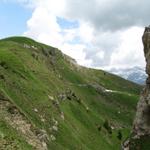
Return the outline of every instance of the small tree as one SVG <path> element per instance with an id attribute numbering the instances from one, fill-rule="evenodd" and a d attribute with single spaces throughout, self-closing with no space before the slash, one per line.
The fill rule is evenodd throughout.
<path id="1" fill-rule="evenodd" d="M 117 138 L 120 140 L 122 140 L 122 134 L 120 130 L 118 132 Z"/>
<path id="2" fill-rule="evenodd" d="M 97 129 L 98 127 L 98 131 L 101 131 L 101 125 L 98 125 Z"/>

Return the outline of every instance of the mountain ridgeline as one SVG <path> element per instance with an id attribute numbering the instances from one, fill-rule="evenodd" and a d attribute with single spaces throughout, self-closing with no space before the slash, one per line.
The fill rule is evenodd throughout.
<path id="1" fill-rule="evenodd" d="M 58 49 L 37 42 L 31 39 L 24 37 L 13 37 L 0 40 L 0 148 L 14 150 L 98 150 L 115 150 L 120 149 L 122 141 L 123 141 L 129 136 L 136 109 L 136 105 L 139 98 L 139 95 L 142 87 L 119 77 L 101 70 L 90 69 L 77 65 L 73 59 L 62 53 Z"/>
<path id="2" fill-rule="evenodd" d="M 119 76 L 120 76 L 125 79 L 141 85 L 145 85 L 145 83 L 147 76 L 145 72 L 145 69 L 141 67 L 135 66 L 137 67 L 133 67 L 125 69 L 120 69 L 122 68 L 117 69 L 113 68 L 110 70 L 108 71 L 110 72 Z"/>

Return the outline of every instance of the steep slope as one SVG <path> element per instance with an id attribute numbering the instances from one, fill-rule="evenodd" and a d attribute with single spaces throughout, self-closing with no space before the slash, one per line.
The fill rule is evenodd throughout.
<path id="1" fill-rule="evenodd" d="M 98 150 L 102 149 L 107 150 L 115 150 L 120 148 L 120 144 L 129 134 L 135 112 L 137 102 L 141 88 L 140 86 L 132 83 L 121 78 L 103 71 L 86 68 L 77 65 L 73 59 L 63 54 L 57 49 L 34 41 L 34 40 L 23 37 L 14 37 L 0 40 L 0 120 L 0 146 L 4 149 L 19 149 L 23 150 L 36 149 L 44 150 L 48 149 L 57 150 L 81 150 Z"/>

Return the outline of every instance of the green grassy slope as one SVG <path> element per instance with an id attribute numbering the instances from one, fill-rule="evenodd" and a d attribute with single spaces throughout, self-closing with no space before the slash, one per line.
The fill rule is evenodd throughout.
<path id="1" fill-rule="evenodd" d="M 13 37 L 1 40 L 0 40 L 0 102 L 3 103 L 1 97 L 6 97 L 19 111 L 34 128 L 44 130 L 48 136 L 46 141 L 48 149 L 57 150 L 115 150 L 120 149 L 120 144 L 129 134 L 135 112 L 136 106 L 141 88 L 140 86 L 116 76 L 103 71 L 85 68 L 72 63 L 72 60 L 67 56 L 61 53 L 58 49 L 39 43 L 24 37 Z M 9 145 L 10 138 L 16 147 L 13 149 L 23 149 L 27 150 L 33 148 L 26 139 L 7 119 L 9 115 L 6 111 L 2 112 L 1 109 L 0 118 L 2 118 L 0 122 L 0 141 L 3 140 Z M 122 136 L 121 141 L 118 137 L 120 131 Z M 5 143 L 0 142 L 1 146 Z M 109 131 L 111 127 L 113 131 Z"/>

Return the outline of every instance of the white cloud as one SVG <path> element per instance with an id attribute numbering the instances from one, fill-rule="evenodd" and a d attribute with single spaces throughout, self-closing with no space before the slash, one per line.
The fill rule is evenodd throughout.
<path id="1" fill-rule="evenodd" d="M 60 46 L 62 42 L 62 38 L 60 34 L 59 33 L 61 30 L 59 26 L 56 21 L 56 17 L 52 14 L 47 11 L 47 10 L 42 7 L 37 7 L 34 11 L 31 18 L 30 19 L 27 23 L 28 29 L 24 34 L 40 41 L 45 43 L 50 44 L 53 46 L 58 47 Z"/>
<path id="2" fill-rule="evenodd" d="M 66 7 L 66 15 L 71 18 L 74 18 L 82 20 L 85 22 L 88 22 L 93 25 L 96 30 L 103 29 L 103 30 L 116 31 L 122 29 L 127 29 L 128 27 L 135 26 L 140 26 L 147 25 L 149 24 L 150 14 L 149 8 L 150 4 L 150 0 L 142 0 L 144 1 L 138 0 L 89 0 L 80 0 L 67 0 Z"/>
<path id="3" fill-rule="evenodd" d="M 83 41 L 87 43 L 92 41 L 94 37 L 93 32 L 93 28 L 87 24 L 85 23 L 80 23 L 80 27 L 78 31 L 78 33 L 80 37 L 82 40 Z"/>
<path id="4" fill-rule="evenodd" d="M 116 0 L 89 0 L 88 2 L 84 0 L 54 0 L 19 0 L 20 2 L 27 3 L 32 6 L 33 12 L 32 16 L 27 23 L 28 29 L 24 34 L 44 43 L 57 47 L 67 54 L 76 59 L 81 65 L 85 65 L 90 67 L 101 68 L 120 67 L 143 66 L 145 65 L 144 60 L 142 43 L 141 38 L 143 31 L 142 25 L 148 23 L 148 19 L 150 15 L 148 12 L 149 1 L 145 0 L 142 2 L 139 0 L 130 1 Z M 75 28 L 69 29 L 64 29 L 59 25 L 57 21 L 57 17 L 62 17 L 71 20 L 77 20 L 80 26 Z M 78 37 L 79 41 L 74 40 Z M 75 41 L 74 45 L 71 41 Z M 138 6 L 141 9 L 137 9 Z"/>
<path id="5" fill-rule="evenodd" d="M 117 47 L 115 51 L 111 56 L 111 61 L 110 65 L 114 67 L 123 67 L 125 68 L 129 66 L 131 67 L 134 66 L 145 66 L 144 56 L 142 43 L 141 36 L 143 33 L 143 28 L 136 27 L 132 27 L 122 33 L 120 37 L 121 38 L 121 42 L 119 46 Z"/>

